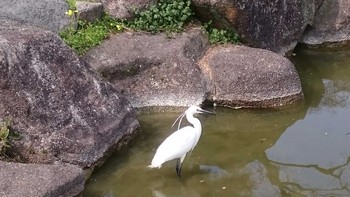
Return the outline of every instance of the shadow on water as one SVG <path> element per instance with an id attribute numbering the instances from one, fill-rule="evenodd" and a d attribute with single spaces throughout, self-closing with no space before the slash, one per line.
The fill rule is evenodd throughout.
<path id="1" fill-rule="evenodd" d="M 192 154 L 185 159 L 183 167 L 183 175 L 180 180 L 176 175 L 175 168 L 175 162 L 169 162 L 163 165 L 161 169 L 147 169 L 158 145 L 175 130 L 169 127 L 180 113 L 154 113 L 144 114 L 139 117 L 142 132 L 127 149 L 114 155 L 100 168 L 96 170 L 86 185 L 83 196 L 152 196 L 156 197 L 171 196 L 260 196 L 349 196 L 350 174 L 349 158 L 350 154 L 350 122 L 347 118 L 350 114 L 350 51 L 336 52 L 320 52 L 304 49 L 297 52 L 297 56 L 293 60 L 301 76 L 305 98 L 304 102 L 278 109 L 236 110 L 219 108 L 215 109 L 217 116 L 200 116 L 203 127 L 202 137 Z"/>

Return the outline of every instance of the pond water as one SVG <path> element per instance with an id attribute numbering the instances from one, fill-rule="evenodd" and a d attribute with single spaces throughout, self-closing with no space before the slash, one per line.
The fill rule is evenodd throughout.
<path id="1" fill-rule="evenodd" d="M 194 151 L 184 160 L 181 180 L 177 177 L 175 169 L 175 161 L 164 164 L 161 169 L 147 169 L 150 163 L 157 147 L 173 131 L 170 127 L 180 113 L 154 113 L 144 114 L 139 117 L 142 132 L 127 150 L 114 154 L 102 167 L 96 170 L 87 183 L 83 196 L 103 196 L 107 197 L 118 196 L 191 197 L 240 196 L 350 196 L 350 55 L 350 51 L 322 52 L 309 49 L 298 49 L 292 60 L 297 67 L 302 81 L 305 100 L 300 103 L 277 109 L 241 109 L 237 110 L 220 108 L 206 108 L 216 112 L 215 116 L 199 116 L 203 126 L 202 136 Z"/>

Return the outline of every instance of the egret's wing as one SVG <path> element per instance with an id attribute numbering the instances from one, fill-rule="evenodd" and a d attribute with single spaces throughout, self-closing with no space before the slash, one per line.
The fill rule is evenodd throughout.
<path id="1" fill-rule="evenodd" d="M 179 158 L 185 154 L 193 148 L 193 146 L 195 139 L 195 135 L 194 128 L 190 126 L 185 127 L 178 130 L 172 134 L 167 138 L 165 140 L 158 148 L 154 157 L 152 161 L 152 166 L 156 167 L 160 167 L 164 162 Z"/>

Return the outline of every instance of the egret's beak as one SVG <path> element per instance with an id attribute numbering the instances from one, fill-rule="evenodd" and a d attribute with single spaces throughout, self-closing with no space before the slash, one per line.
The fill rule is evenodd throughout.
<path id="1" fill-rule="evenodd" d="M 213 112 L 201 109 L 199 111 L 202 113 L 206 113 L 214 115 L 216 114 Z"/>

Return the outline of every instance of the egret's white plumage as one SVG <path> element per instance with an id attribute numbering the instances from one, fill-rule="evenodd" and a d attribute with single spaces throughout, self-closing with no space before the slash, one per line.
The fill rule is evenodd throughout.
<path id="1" fill-rule="evenodd" d="M 176 169 L 179 176 L 181 171 L 181 165 L 187 153 L 193 150 L 200 138 L 202 129 L 200 121 L 192 115 L 198 113 L 202 113 L 204 112 L 209 113 L 213 112 L 206 111 L 197 106 L 192 106 L 177 118 L 174 124 L 179 120 L 179 126 L 177 131 L 176 131 L 167 138 L 164 141 L 158 148 L 154 157 L 151 163 L 150 168 L 160 168 L 162 164 L 168 161 L 175 159 L 179 159 L 177 165 Z M 187 126 L 179 129 L 182 119 L 185 115 L 188 121 L 194 126 Z"/>
<path id="2" fill-rule="evenodd" d="M 193 127 L 189 126 L 187 126 L 175 132 L 167 138 L 166 139 L 159 147 L 149 167 L 153 168 L 157 167 L 160 168 L 162 164 L 168 161 L 175 159 L 180 158 L 186 155 L 187 152 L 194 148 L 196 135 L 195 132 L 189 132 L 189 129 L 193 129 Z"/>

